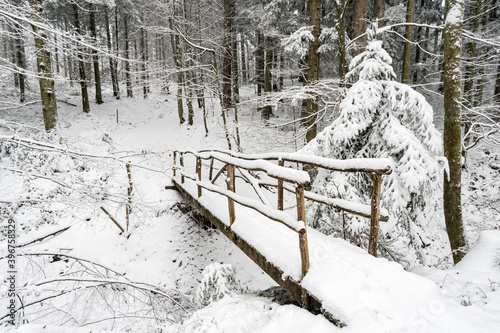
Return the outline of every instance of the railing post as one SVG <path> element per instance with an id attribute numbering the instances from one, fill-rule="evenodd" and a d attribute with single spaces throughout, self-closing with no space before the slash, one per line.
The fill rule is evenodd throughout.
<path id="1" fill-rule="evenodd" d="M 379 228 L 380 206 L 381 180 L 382 178 L 380 174 L 374 173 L 372 175 L 373 184 L 372 187 L 371 210 L 371 220 L 369 240 L 368 251 L 373 256 L 377 257 L 377 252 L 378 234 Z"/>
<path id="2" fill-rule="evenodd" d="M 177 151 L 174 151 L 173 154 L 173 175 L 175 178 L 176 174 L 176 161 Z"/>
<path id="3" fill-rule="evenodd" d="M 278 179 L 278 198 L 277 209 L 281 211 L 283 210 L 283 179 L 279 178 Z M 284 161 L 281 159 L 278 160 L 278 165 L 281 167 L 285 166 L 284 165 Z"/>
<path id="4" fill-rule="evenodd" d="M 234 192 L 235 188 L 234 183 L 234 165 L 228 164 L 227 167 L 227 176 L 226 180 L 227 188 L 230 191 Z M 234 202 L 232 199 L 228 198 L 228 204 L 230 223 L 231 227 L 235 220 L 235 207 Z"/>
<path id="5" fill-rule="evenodd" d="M 200 157 L 197 157 L 196 160 L 196 171 L 198 179 L 198 181 L 201 181 L 201 161 L 202 161 Z M 202 196 L 202 190 L 201 186 L 198 185 L 198 198 Z"/>
<path id="6" fill-rule="evenodd" d="M 180 159 L 179 157 L 180 163 L 181 168 L 182 166 L 181 177 L 181 184 L 184 184 L 185 178 L 183 173 L 184 161 L 183 153 L 181 151 L 180 155 Z"/>
<path id="7" fill-rule="evenodd" d="M 309 267 L 309 258 L 307 237 L 306 226 L 305 206 L 304 193 L 304 184 L 299 184 L 296 188 L 297 212 L 297 217 L 298 221 L 304 221 L 304 229 L 300 230 L 299 235 L 299 244 L 301 260 L 302 268 L 302 278 L 307 274 Z"/>
<path id="8" fill-rule="evenodd" d="M 213 172 L 214 158 L 212 157 L 210 162 L 209 175 L 209 180 L 212 181 Z"/>

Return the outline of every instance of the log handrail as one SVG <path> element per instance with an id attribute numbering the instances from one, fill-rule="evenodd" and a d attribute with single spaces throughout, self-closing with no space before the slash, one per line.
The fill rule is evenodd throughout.
<path id="1" fill-rule="evenodd" d="M 304 171 L 296 170 L 277 166 L 269 161 L 257 159 L 245 159 L 229 155 L 223 152 L 205 152 L 201 153 L 194 151 L 180 151 L 181 157 L 185 154 L 190 154 L 203 160 L 214 159 L 227 164 L 231 164 L 243 169 L 250 171 L 260 171 L 264 172 L 270 177 L 278 179 L 280 178 L 291 183 L 308 185 L 310 183 L 310 179 L 308 173 Z"/>
<path id="2" fill-rule="evenodd" d="M 363 158 L 340 160 L 317 156 L 294 153 L 268 153 L 245 155 L 246 154 L 220 149 L 212 149 L 208 150 L 202 150 L 198 153 L 208 153 L 213 152 L 220 153 L 245 160 L 258 160 L 277 161 L 281 160 L 285 162 L 304 164 L 333 171 L 344 172 L 352 172 L 375 173 L 383 175 L 387 175 L 392 173 L 392 164 L 390 160 L 385 158 Z M 362 164 L 365 166 L 356 166 Z"/>

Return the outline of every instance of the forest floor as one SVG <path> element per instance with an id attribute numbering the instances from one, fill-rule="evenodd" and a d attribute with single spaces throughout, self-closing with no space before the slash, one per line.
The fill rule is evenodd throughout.
<path id="1" fill-rule="evenodd" d="M 19 328 L 5 326 L 6 318 L 0 320 L 0 331 L 21 332 L 81 333 L 107 331 L 150 332 L 365 332 L 434 332 L 445 308 L 459 306 L 463 309 L 449 326 L 451 332 L 464 332 L 473 317 L 477 323 L 475 332 L 496 332 L 499 326 L 500 300 L 500 147 L 485 143 L 469 155 L 464 176 L 464 218 L 470 243 L 476 245 L 462 265 L 449 267 L 449 254 L 442 257 L 440 267 L 414 267 L 412 271 L 437 285 L 446 302 L 434 302 L 430 308 L 408 301 L 416 316 L 408 319 L 408 327 L 394 327 L 389 317 L 381 324 L 374 313 L 369 320 L 349 322 L 345 328 L 335 327 L 322 316 L 313 314 L 291 303 L 279 290 L 274 282 L 221 233 L 203 224 L 203 219 L 173 190 L 164 189 L 170 182 L 172 158 L 170 152 L 176 149 L 227 148 L 219 115 L 210 111 L 208 119 L 209 134 L 205 135 L 201 111 L 196 109 L 194 126 L 179 125 L 174 95 L 152 94 L 147 99 L 137 98 L 116 100 L 107 96 L 103 105 L 92 104 L 90 114 L 82 114 L 76 87 L 59 94 L 60 128 L 58 134 L 49 136 L 38 130 L 44 127 L 39 103 L 21 108 L 0 111 L 0 134 L 3 139 L 0 166 L 1 231 L 0 236 L 0 319 L 7 312 L 8 299 L 7 248 L 7 223 L 15 223 L 17 231 L 17 284 L 21 301 L 27 306 L 18 318 Z M 240 133 L 244 152 L 294 151 L 301 146 L 294 138 L 293 125 L 263 126 L 254 103 L 243 103 L 239 109 Z M 197 301 L 197 294 L 206 267 L 213 263 L 230 264 L 235 271 L 231 292 L 220 300 L 203 307 Z M 122 233 L 101 208 L 105 208 L 124 228 L 128 185 L 126 163 L 130 163 L 133 186 L 133 200 L 128 231 Z M 251 87 L 244 87 L 242 93 L 244 100 L 255 94 Z M 278 110 L 275 117 L 290 119 L 291 115 Z M 70 228 L 40 241 L 32 242 L 66 227 Z M 207 107 L 217 110 L 217 99 L 212 99 Z M 28 138 L 22 145 L 10 138 Z"/>

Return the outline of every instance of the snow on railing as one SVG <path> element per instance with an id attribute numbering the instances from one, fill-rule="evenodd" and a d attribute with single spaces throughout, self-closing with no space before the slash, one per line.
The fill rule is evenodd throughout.
<path id="1" fill-rule="evenodd" d="M 309 259 L 307 239 L 305 209 L 305 199 L 311 200 L 328 205 L 340 210 L 371 219 L 368 253 L 377 256 L 377 245 L 379 221 L 388 221 L 388 212 L 380 207 L 381 176 L 392 172 L 390 160 L 384 159 L 363 159 L 337 160 L 320 157 L 290 153 L 242 154 L 224 150 L 189 151 L 174 151 L 173 156 L 174 160 L 173 175 L 177 176 L 177 170 L 180 170 L 181 185 L 187 177 L 195 182 L 198 192 L 198 198 L 202 196 L 202 191 L 207 190 L 224 196 L 228 199 L 229 221 L 231 227 L 235 220 L 235 202 L 241 205 L 257 211 L 263 215 L 286 226 L 299 234 L 299 244 L 302 266 L 302 277 L 306 274 L 309 268 Z M 298 163 L 318 168 L 344 172 L 360 172 L 371 173 L 373 182 L 371 205 L 365 205 L 340 199 L 330 198 L 305 190 L 310 184 L 309 174 L 304 171 L 284 167 L 284 162 Z M 252 186 L 260 201 L 246 197 L 235 193 L 235 169 L 239 169 L 239 177 Z M 295 193 L 297 208 L 297 218 L 283 212 L 284 190 Z M 272 207 L 260 188 L 262 186 L 270 186 L 277 187 L 278 197 L 277 208 Z M 184 157 L 187 153 L 196 157 L 196 175 L 189 174 L 184 168 Z M 210 160 L 209 170 L 209 180 L 202 180 L 202 160 Z M 220 175 L 226 172 L 226 190 L 215 184 Z M 257 179 L 251 172 L 260 171 L 271 177 L 266 180 Z M 224 164 L 213 178 L 214 161 L 218 161 Z M 272 160 L 278 160 L 278 165 L 272 164 Z M 179 154 L 179 166 L 177 166 L 177 158 Z"/>

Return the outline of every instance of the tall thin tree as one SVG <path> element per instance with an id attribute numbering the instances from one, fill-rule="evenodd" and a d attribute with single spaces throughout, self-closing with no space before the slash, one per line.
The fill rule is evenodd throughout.
<path id="1" fill-rule="evenodd" d="M 83 56 L 83 48 L 80 44 L 78 47 L 77 54 L 79 70 L 80 81 L 82 100 L 82 106 L 83 112 L 87 113 L 90 112 L 89 98 L 88 95 L 87 83 L 85 67 Z M 82 35 L 82 32 L 80 26 L 79 13 L 79 9 L 78 4 L 74 3 L 72 4 L 74 24 L 76 31 L 78 35 Z"/>
<path id="2" fill-rule="evenodd" d="M 467 251 L 467 245 L 462 218 L 461 191 L 461 173 L 462 169 L 461 156 L 461 130 L 461 57 L 464 4 L 463 0 L 446 0 L 446 6 L 447 12 L 444 30 L 444 135 L 444 153 L 448 161 L 448 171 L 445 171 L 443 191 L 444 211 L 446 226 L 455 263 L 459 262 Z"/>
<path id="3" fill-rule="evenodd" d="M 30 0 L 30 5 L 34 12 L 32 28 L 34 34 L 37 64 L 37 72 L 38 72 L 43 114 L 45 130 L 49 132 L 56 128 L 58 120 L 56 97 L 54 87 L 54 82 L 51 70 L 51 56 L 47 47 L 47 32 L 39 27 L 44 22 L 43 4 L 43 0 Z"/>

